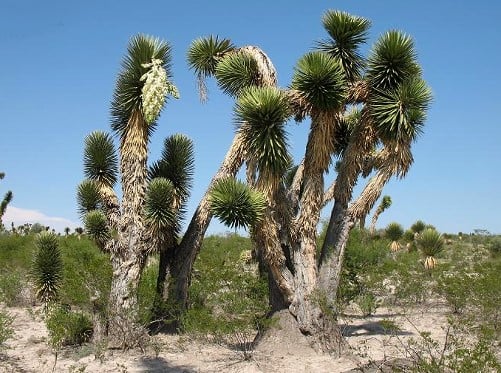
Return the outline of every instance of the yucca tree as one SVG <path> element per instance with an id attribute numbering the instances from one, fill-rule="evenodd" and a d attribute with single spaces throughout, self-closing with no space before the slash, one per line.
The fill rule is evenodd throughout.
<path id="1" fill-rule="evenodd" d="M 420 249 L 425 257 L 424 264 L 425 269 L 430 270 L 435 268 L 437 262 L 435 257 L 443 250 L 444 240 L 441 234 L 434 229 L 428 228 L 421 232 L 417 240 L 417 244 Z"/>
<path id="2" fill-rule="evenodd" d="M 13 193 L 9 190 L 4 196 L 3 200 L 0 204 L 0 230 L 4 229 L 3 228 L 2 218 L 4 215 L 6 211 L 8 204 L 12 201 L 13 197 Z M 5 177 L 5 173 L 4 172 L 0 172 L 0 180 L 1 180 Z"/>
<path id="3" fill-rule="evenodd" d="M 372 218 L 371 223 L 370 230 L 371 234 L 374 234 L 377 221 L 382 212 L 386 210 L 391 206 L 392 202 L 391 197 L 389 196 L 383 196 L 380 203 L 377 208 Z"/>
<path id="4" fill-rule="evenodd" d="M 286 131 L 276 132 L 288 118 L 284 116 L 272 124 L 262 120 L 262 125 L 269 133 L 244 137 L 242 141 L 253 151 L 246 155 L 248 182 L 252 187 L 260 188 L 267 196 L 268 205 L 262 221 L 251 227 L 251 235 L 282 297 L 282 305 L 288 308 L 303 332 L 316 337 L 324 349 L 334 348 L 339 332 L 325 313 L 332 313 L 319 306 L 318 298 L 329 308 L 333 308 L 348 234 L 355 221 L 363 218 L 379 198 L 384 187 L 391 177 L 405 177 L 413 161 L 411 147 L 421 131 L 432 94 L 421 77 L 412 39 L 401 32 L 391 31 L 383 34 L 375 44 L 368 58 L 362 57 L 359 48 L 366 40 L 370 22 L 364 18 L 337 11 L 328 11 L 322 20 L 329 37 L 318 44 L 318 50 L 305 54 L 297 63 L 290 88 L 284 92 L 289 101 L 290 115 L 300 121 L 309 117 L 310 131 L 303 159 L 292 174 L 287 175 L 288 166 L 275 167 L 276 161 L 282 159 L 286 146 Z M 238 96 L 236 111 L 237 116 L 242 112 L 241 105 L 249 106 L 252 116 L 239 118 L 245 123 L 261 116 L 268 110 L 267 98 L 254 95 L 249 102 L 245 101 L 246 90 L 239 87 L 252 81 L 243 72 L 227 84 L 219 84 L 224 90 Z M 316 256 L 316 229 L 322 207 L 332 198 L 334 205 L 320 256 Z M 372 175 L 358 199 L 353 200 L 353 189 L 360 176 Z M 337 177 L 334 184 L 325 189 L 324 176 L 336 164 Z M 238 64 L 228 63 L 228 69 L 237 68 Z M 255 159 L 255 154 L 263 156 L 264 162 Z M 239 134 L 245 133 L 246 125 L 242 125 Z M 247 70 L 240 64 L 239 72 Z"/>
<path id="5" fill-rule="evenodd" d="M 111 107 L 111 127 L 119 143 L 118 156 L 111 136 L 102 132 L 93 132 L 85 139 L 84 160 L 84 171 L 86 179 L 77 189 L 79 209 L 85 223 L 86 230 L 102 249 L 110 253 L 113 271 L 109 303 L 108 339 L 111 346 L 126 348 L 132 346 L 139 341 L 137 334 L 142 332 L 135 324 L 137 308 L 137 286 L 147 255 L 154 247 L 158 247 L 159 231 L 154 229 L 174 224 L 175 214 L 166 213 L 166 217 L 154 211 L 155 207 L 165 207 L 165 201 L 158 197 L 163 195 L 162 191 L 171 192 L 172 188 L 168 181 L 149 183 L 147 161 L 149 140 L 168 95 L 177 97 L 177 91 L 170 81 L 170 47 L 168 43 L 146 35 L 138 35 L 131 38 L 117 81 Z M 115 184 L 118 180 L 119 170 L 122 192 L 120 202 L 114 190 Z M 168 210 L 172 206 L 167 198 Z"/>
<path id="6" fill-rule="evenodd" d="M 31 270 L 31 274 L 37 298 L 43 303 L 46 308 L 49 303 L 57 300 L 58 294 L 62 279 L 63 269 L 63 265 L 57 237 L 55 234 L 45 231 L 38 234 L 35 240 L 36 250 L 33 261 Z"/>
<path id="7" fill-rule="evenodd" d="M 410 229 L 414 232 L 415 238 L 418 238 L 421 233 L 426 229 L 426 224 L 421 220 L 419 220 L 417 221 L 411 225 Z"/>
<path id="8" fill-rule="evenodd" d="M 385 229 L 385 237 L 387 237 L 390 241 L 390 248 L 392 252 L 395 252 L 401 249 L 401 244 L 400 246 L 399 240 L 403 237 L 404 233 L 404 231 L 401 225 L 395 222 L 393 222 L 388 225 Z"/>

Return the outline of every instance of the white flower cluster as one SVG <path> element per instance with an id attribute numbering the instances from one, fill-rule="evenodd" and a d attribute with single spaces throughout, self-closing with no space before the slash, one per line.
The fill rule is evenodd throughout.
<path id="1" fill-rule="evenodd" d="M 143 64 L 142 66 L 149 69 L 141 78 L 140 80 L 145 82 L 142 89 L 142 102 L 143 114 L 146 121 L 149 124 L 155 121 L 158 117 L 166 99 L 167 94 L 169 94 L 176 98 L 179 97 L 176 87 L 169 82 L 168 83 L 166 72 L 162 65 L 162 61 L 159 59 L 153 59 L 151 63 Z"/>

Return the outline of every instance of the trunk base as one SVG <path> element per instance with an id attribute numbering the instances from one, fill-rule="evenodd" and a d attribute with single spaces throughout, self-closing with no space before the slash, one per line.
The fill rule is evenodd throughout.
<path id="1" fill-rule="evenodd" d="M 255 350 L 274 355 L 273 351 L 281 351 L 282 353 L 296 355 L 304 355 L 305 351 L 318 354 L 326 353 L 338 356 L 347 349 L 347 344 L 342 336 L 340 328 L 337 324 L 329 322 L 322 331 L 309 335 L 305 335 L 300 331 L 298 322 L 289 310 L 282 310 L 273 314 L 271 326 L 263 332 L 258 333 L 254 341 Z"/>

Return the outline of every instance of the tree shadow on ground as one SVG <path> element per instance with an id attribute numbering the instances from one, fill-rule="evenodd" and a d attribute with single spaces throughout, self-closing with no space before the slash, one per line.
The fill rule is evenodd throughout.
<path id="1" fill-rule="evenodd" d="M 140 367 L 145 369 L 146 372 L 157 373 L 195 373 L 199 371 L 193 366 L 179 365 L 175 365 L 160 357 L 156 358 L 146 357 L 142 357 L 138 363 Z"/>
<path id="2" fill-rule="evenodd" d="M 361 336 L 384 335 L 412 335 L 413 333 L 395 328 L 390 328 L 386 327 L 377 321 L 373 322 L 368 322 L 358 325 L 348 325 L 341 326 L 342 333 L 344 337 L 357 336 Z"/>

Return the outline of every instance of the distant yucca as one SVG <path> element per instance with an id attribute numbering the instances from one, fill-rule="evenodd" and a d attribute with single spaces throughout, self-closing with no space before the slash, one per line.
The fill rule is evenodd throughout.
<path id="1" fill-rule="evenodd" d="M 152 123 L 157 119 L 164 104 L 168 94 L 172 95 L 175 99 L 179 97 L 177 88 L 167 81 L 167 74 L 165 70 L 162 66 L 162 61 L 159 59 L 153 59 L 151 63 L 141 65 L 149 70 L 141 77 L 141 81 L 145 81 L 142 91 L 142 108 L 144 117 L 147 123 Z"/>

